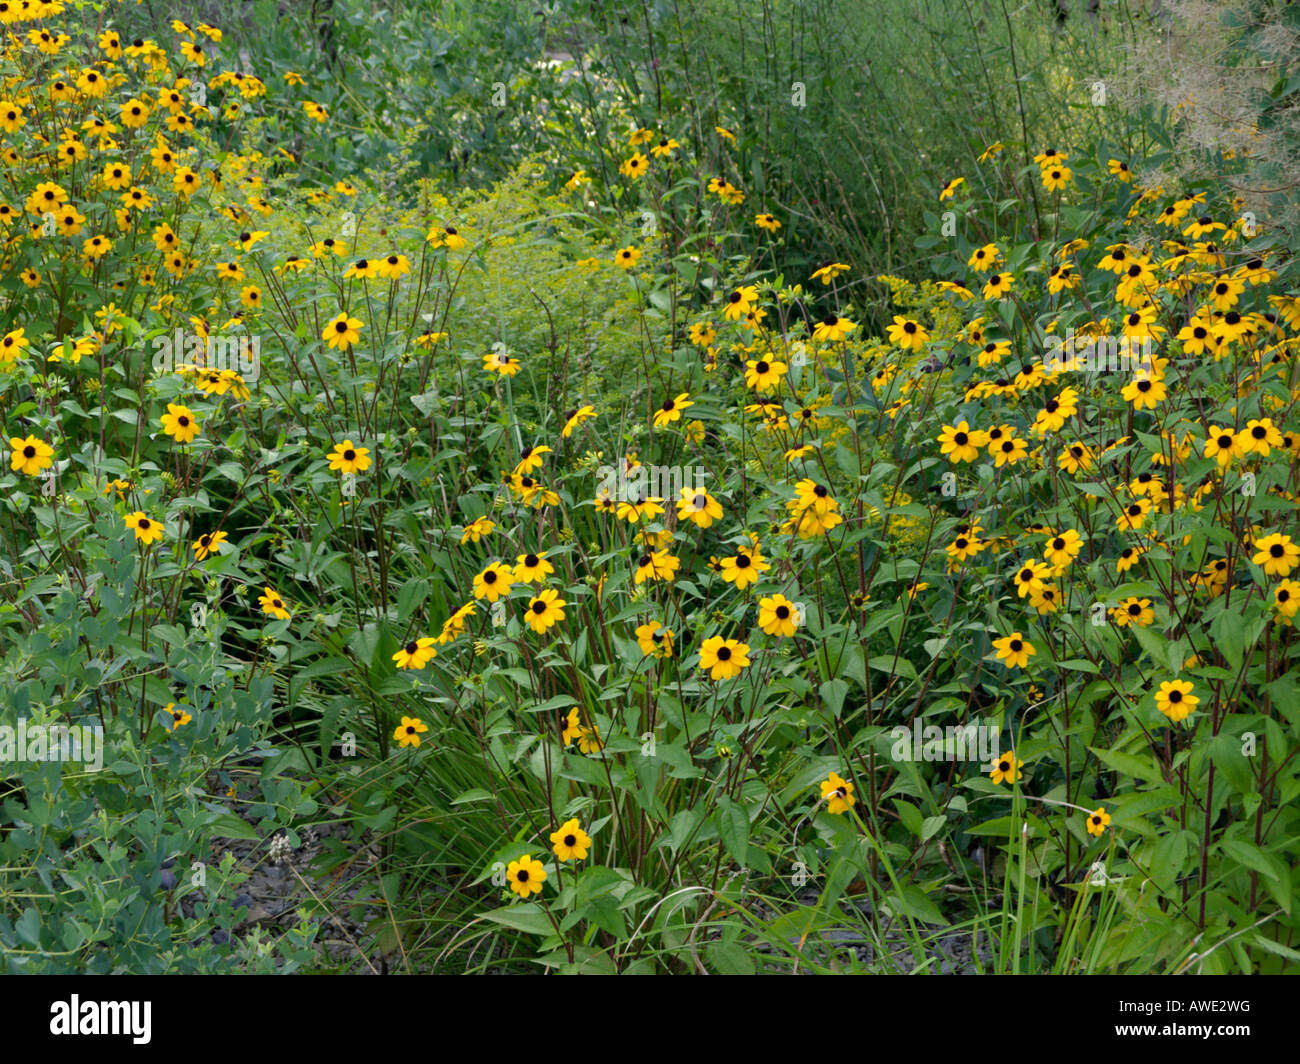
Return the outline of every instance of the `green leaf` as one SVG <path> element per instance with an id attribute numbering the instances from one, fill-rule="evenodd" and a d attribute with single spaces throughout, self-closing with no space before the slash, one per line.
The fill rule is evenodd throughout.
<path id="1" fill-rule="evenodd" d="M 728 854 L 742 866 L 746 865 L 748 856 L 749 820 L 745 807 L 728 796 L 720 796 L 714 817 L 719 836 Z"/>
<path id="2" fill-rule="evenodd" d="M 222 813 L 209 822 L 209 828 L 213 837 L 253 841 L 259 840 L 260 836 L 252 826 L 241 818 L 231 813 Z"/>
<path id="3" fill-rule="evenodd" d="M 528 934 L 541 935 L 553 934 L 555 929 L 544 910 L 535 903 L 522 903 L 505 908 L 482 913 L 485 919 Z"/>
<path id="4" fill-rule="evenodd" d="M 706 947 L 705 956 L 712 969 L 719 974 L 728 975 L 753 975 L 757 970 L 747 951 L 739 944 L 720 941 L 713 941 Z"/>

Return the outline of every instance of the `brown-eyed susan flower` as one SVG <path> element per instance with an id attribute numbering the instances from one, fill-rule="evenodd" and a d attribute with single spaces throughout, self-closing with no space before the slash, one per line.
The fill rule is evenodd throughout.
<path id="1" fill-rule="evenodd" d="M 561 438 L 570 438 L 574 430 L 585 421 L 597 417 L 594 407 L 590 405 L 584 405 L 567 413 L 565 424 L 561 432 Z"/>
<path id="2" fill-rule="evenodd" d="M 653 413 L 652 420 L 655 427 L 662 428 L 680 419 L 684 410 L 695 404 L 689 398 L 689 393 L 682 392 L 673 399 L 666 399 Z"/>
<path id="3" fill-rule="evenodd" d="M 418 749 L 421 745 L 420 735 L 429 731 L 428 726 L 424 724 L 420 718 L 414 717 L 402 716 L 401 721 L 393 733 L 393 739 L 398 742 L 401 749 L 411 745 Z"/>
<path id="4" fill-rule="evenodd" d="M 512 573 L 512 580 L 516 583 L 535 583 L 554 573 L 554 566 L 547 560 L 543 554 L 530 553 L 519 555 Z"/>
<path id="5" fill-rule="evenodd" d="M 201 534 L 198 539 L 193 542 L 192 547 L 197 561 L 202 561 L 218 551 L 221 543 L 227 541 L 227 534 L 223 531 Z"/>
<path id="6" fill-rule="evenodd" d="M 625 270 L 631 269 L 637 262 L 641 256 L 640 250 L 634 246 L 630 245 L 619 250 L 616 255 L 614 260 L 616 265 Z"/>
<path id="7" fill-rule="evenodd" d="M 1051 574 L 1051 570 L 1046 564 L 1036 561 L 1030 561 L 1018 570 L 1013 579 L 1019 597 L 1024 598 L 1032 592 L 1040 591 Z"/>
<path id="8" fill-rule="evenodd" d="M 956 562 L 962 562 L 983 551 L 987 545 L 973 535 L 960 534 L 946 548 L 946 552 L 951 559 Z"/>
<path id="9" fill-rule="evenodd" d="M 703 641 L 700 652 L 700 669 L 709 671 L 712 680 L 724 680 L 738 676 L 750 663 L 748 646 L 736 640 L 715 635 Z"/>
<path id="10" fill-rule="evenodd" d="M 722 505 L 706 491 L 687 486 L 682 488 L 681 497 L 677 502 L 677 513 L 679 520 L 689 521 L 701 529 L 707 529 L 716 521 L 721 520 L 723 513 Z"/>
<path id="11" fill-rule="evenodd" d="M 900 315 L 895 315 L 892 324 L 888 326 L 887 333 L 889 340 L 906 350 L 919 351 L 929 339 L 929 334 L 919 322 Z"/>
<path id="12" fill-rule="evenodd" d="M 827 811 L 834 815 L 841 815 L 849 810 L 855 803 L 854 786 L 851 782 L 844 780 L 838 773 L 831 771 L 826 780 L 820 782 L 820 799 L 827 802 Z"/>
<path id="13" fill-rule="evenodd" d="M 35 436 L 30 435 L 25 438 L 10 438 L 9 443 L 11 450 L 11 468 L 19 473 L 35 476 L 53 464 L 53 448 Z"/>
<path id="14" fill-rule="evenodd" d="M 374 261 L 375 270 L 378 277 L 390 280 L 399 280 L 410 272 L 410 263 L 405 255 L 394 253 Z"/>
<path id="15" fill-rule="evenodd" d="M 657 158 L 665 158 L 670 157 L 673 151 L 681 146 L 675 139 L 668 137 L 661 137 L 658 141 L 651 146 L 650 150 L 652 155 Z"/>
<path id="16" fill-rule="evenodd" d="M 161 522 L 156 521 L 141 511 L 137 511 L 126 516 L 124 520 L 127 527 L 133 530 L 137 541 L 147 546 L 159 540 L 163 537 L 165 529 Z"/>
<path id="17" fill-rule="evenodd" d="M 1152 508 L 1151 502 L 1145 498 L 1140 498 L 1130 503 L 1123 508 L 1116 520 L 1117 527 L 1122 531 L 1140 530 Z"/>
<path id="18" fill-rule="evenodd" d="M 1111 613 L 1117 626 L 1122 627 L 1130 626 L 1145 627 L 1154 622 L 1155 616 L 1150 599 L 1140 599 L 1136 597 L 1129 597 L 1120 603 Z"/>
<path id="19" fill-rule="evenodd" d="M 572 860 L 586 860 L 592 839 L 583 831 L 577 818 L 572 818 L 562 824 L 556 831 L 551 833 L 549 837 L 553 845 L 552 849 L 559 861 L 564 862 Z"/>
<path id="20" fill-rule="evenodd" d="M 475 599 L 486 598 L 490 603 L 494 603 L 510 592 L 513 582 L 513 569 L 503 563 L 493 562 L 475 576 L 473 582 Z"/>
<path id="21" fill-rule="evenodd" d="M 634 180 L 640 179 L 649 169 L 649 159 L 639 152 L 634 152 L 632 156 L 622 162 L 619 167 L 619 173 Z"/>
<path id="22" fill-rule="evenodd" d="M 1067 166 L 1058 166 L 1044 167 L 1041 172 L 1041 176 L 1044 187 L 1049 191 L 1059 191 L 1067 187 L 1072 177 L 1072 172 Z"/>
<path id="23" fill-rule="evenodd" d="M 530 600 L 525 612 L 525 623 L 538 634 L 542 634 L 565 618 L 564 608 L 566 601 L 560 598 L 558 592 L 553 589 L 545 589 Z"/>
<path id="24" fill-rule="evenodd" d="M 758 288 L 754 285 L 743 285 L 729 294 L 724 306 L 724 316 L 727 320 L 734 321 L 742 319 L 749 314 L 759 297 Z"/>
<path id="25" fill-rule="evenodd" d="M 369 453 L 369 449 L 355 445 L 349 438 L 335 445 L 333 451 L 327 455 L 330 470 L 344 474 L 354 474 L 368 470 L 372 463 Z"/>
<path id="26" fill-rule="evenodd" d="M 482 356 L 484 370 L 491 373 L 496 373 L 502 376 L 512 377 L 519 372 L 521 365 L 519 361 L 503 351 L 488 352 Z"/>
<path id="27" fill-rule="evenodd" d="M 1007 668 L 1028 668 L 1029 657 L 1037 653 L 1036 649 L 1018 632 L 1014 632 L 1009 636 L 993 641 L 997 659 L 1003 662 Z"/>
<path id="28" fill-rule="evenodd" d="M 1272 534 L 1261 538 L 1257 536 L 1254 540 L 1254 547 L 1256 552 L 1252 558 L 1252 563 L 1263 566 L 1266 575 L 1287 577 L 1300 561 L 1300 547 L 1294 543 L 1287 534 Z"/>
<path id="29" fill-rule="evenodd" d="M 815 324 L 813 332 L 813 339 L 818 342 L 834 342 L 844 340 L 850 332 L 856 328 L 856 323 L 830 312 Z"/>
<path id="30" fill-rule="evenodd" d="M 773 390 L 778 387 L 788 368 L 787 364 L 783 362 L 765 359 L 746 361 L 745 383 L 747 387 L 751 388 L 761 393 Z"/>
<path id="31" fill-rule="evenodd" d="M 372 260 L 363 258 L 355 261 L 345 269 L 344 274 L 345 279 L 375 279 L 378 275 L 378 264 Z"/>
<path id="32" fill-rule="evenodd" d="M 636 627 L 635 632 L 639 647 L 644 655 L 665 658 L 673 656 L 674 634 L 672 630 L 663 626 L 657 621 L 650 621 Z"/>
<path id="33" fill-rule="evenodd" d="M 1237 448 L 1242 458 L 1254 453 L 1267 457 L 1272 449 L 1283 445 L 1281 434 L 1273 424 L 1270 418 L 1248 420 L 1248 425 L 1237 433 Z"/>
<path id="34" fill-rule="evenodd" d="M 649 580 L 673 582 L 680 567 L 680 559 L 664 550 L 652 550 L 637 557 L 634 575 L 634 584 L 639 585 Z"/>
<path id="35" fill-rule="evenodd" d="M 511 861 L 507 867 L 507 880 L 510 890 L 525 900 L 533 893 L 541 894 L 547 874 L 541 862 L 529 855 L 515 861 Z"/>
<path id="36" fill-rule="evenodd" d="M 983 289 L 983 298 L 987 300 L 1000 299 L 1008 295 L 1015 283 L 1015 277 L 1009 272 L 999 272 L 990 276 Z"/>
<path id="37" fill-rule="evenodd" d="M 769 636 L 790 637 L 794 635 L 802 619 L 799 615 L 796 605 L 781 594 L 759 598 L 758 622 L 760 629 Z"/>
<path id="38" fill-rule="evenodd" d="M 1066 530 L 1048 538 L 1044 548 L 1045 557 L 1057 573 L 1063 572 L 1080 553 L 1083 542 L 1078 532 L 1073 530 Z"/>
<path id="39" fill-rule="evenodd" d="M 994 784 L 1009 783 L 1016 783 L 1022 776 L 1020 769 L 1024 766 L 1025 762 L 1016 758 L 1014 749 L 998 756 L 994 760 L 990 772 L 990 776 Z"/>
<path id="40" fill-rule="evenodd" d="M 834 278 L 847 271 L 851 268 L 846 264 L 835 262 L 822 267 L 813 272 L 810 279 L 819 280 L 824 285 L 830 285 Z"/>
<path id="41" fill-rule="evenodd" d="M 1135 410 L 1153 409 L 1162 401 L 1167 398 L 1167 390 L 1163 381 L 1146 377 L 1141 377 L 1128 383 L 1122 390 L 1121 394 L 1124 399 L 1132 404 Z"/>
<path id="42" fill-rule="evenodd" d="M 1246 440 L 1229 428 L 1209 426 L 1203 450 L 1204 457 L 1213 458 L 1222 470 L 1229 465 L 1234 457 L 1244 457 L 1243 448 Z"/>
<path id="43" fill-rule="evenodd" d="M 769 570 L 771 566 L 764 559 L 757 545 L 751 546 L 740 546 L 734 556 L 724 557 L 720 564 L 720 572 L 725 581 L 735 585 L 738 590 L 744 590 L 759 580 L 762 573 Z"/>
<path id="44" fill-rule="evenodd" d="M 170 724 L 170 730 L 174 731 L 183 726 L 191 722 L 193 718 L 184 705 L 178 706 L 174 703 L 170 703 L 162 710 L 172 718 Z"/>
<path id="45" fill-rule="evenodd" d="M 1002 253 L 995 244 L 989 243 L 974 250 L 968 258 L 968 266 L 975 271 L 982 273 L 987 273 L 992 271 L 1001 259 Z"/>
<path id="46" fill-rule="evenodd" d="M 167 413 L 162 416 L 161 421 L 164 432 L 173 438 L 177 443 L 187 444 L 200 434 L 200 426 L 198 420 L 190 409 L 182 405 L 169 403 Z"/>
<path id="47" fill-rule="evenodd" d="M 436 655 L 435 640 L 430 637 L 420 637 L 406 642 L 392 657 L 398 669 L 423 669 L 428 662 Z"/>
<path id="48" fill-rule="evenodd" d="M 1086 816 L 1085 824 L 1087 832 L 1092 836 L 1100 837 L 1111 822 L 1111 817 L 1104 807 L 1099 807 Z"/>
<path id="49" fill-rule="evenodd" d="M 957 177 L 946 181 L 940 190 L 939 199 L 941 202 L 945 200 L 953 198 L 957 190 L 965 181 L 965 177 Z"/>
<path id="50" fill-rule="evenodd" d="M 941 454 L 946 455 L 951 463 L 972 462 L 978 458 L 980 448 L 986 446 L 988 442 L 987 434 L 981 430 L 971 428 L 966 421 L 962 420 L 955 426 L 945 425 L 938 439 L 941 444 Z"/>
<path id="51" fill-rule="evenodd" d="M 1279 584 L 1274 593 L 1274 606 L 1280 615 L 1287 618 L 1293 618 L 1300 609 L 1300 583 L 1294 580 L 1286 579 Z"/>
<path id="52" fill-rule="evenodd" d="M 781 226 L 781 222 L 773 215 L 766 213 L 762 213 L 755 216 L 755 224 L 759 227 L 767 231 L 775 233 Z"/>
<path id="53" fill-rule="evenodd" d="M 661 504 L 663 499 L 656 497 L 648 497 L 643 494 L 634 499 L 629 499 L 618 503 L 615 510 L 617 518 L 631 524 L 650 520 L 665 513 L 664 509 Z"/>
<path id="54" fill-rule="evenodd" d="M 1028 449 L 1025 441 L 1011 433 L 1007 433 L 1000 439 L 989 444 L 989 449 L 995 459 L 995 466 L 1014 465 L 1028 457 Z"/>
<path id="55" fill-rule="evenodd" d="M 1144 548 L 1126 547 L 1121 551 L 1116 563 L 1116 567 L 1117 573 L 1121 574 L 1127 571 L 1135 565 L 1139 558 L 1144 552 Z"/>
<path id="56" fill-rule="evenodd" d="M 479 517 L 465 527 L 460 540 L 462 545 L 469 542 L 480 542 L 482 538 L 491 533 L 496 528 L 496 523 L 487 517 Z"/>
<path id="57" fill-rule="evenodd" d="M 271 586 L 264 587 L 264 592 L 258 599 L 263 613 L 281 620 L 289 620 L 291 615 L 283 598 Z"/>
<path id="58" fill-rule="evenodd" d="M 364 327 L 364 323 L 359 319 L 350 316 L 345 311 L 340 313 L 326 325 L 322 333 L 322 338 L 326 343 L 328 347 L 336 348 L 342 351 L 351 345 L 358 343 L 360 339 L 360 330 Z"/>
<path id="59" fill-rule="evenodd" d="M 1157 709 L 1172 722 L 1176 723 L 1183 720 L 1192 713 L 1200 699 L 1193 694 L 1194 686 L 1190 681 L 1174 680 L 1162 682 L 1155 696 Z"/>

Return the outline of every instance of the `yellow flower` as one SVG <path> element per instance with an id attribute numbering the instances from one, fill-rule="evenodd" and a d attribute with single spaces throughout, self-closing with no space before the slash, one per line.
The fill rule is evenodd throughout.
<path id="1" fill-rule="evenodd" d="M 740 546 L 736 555 L 724 558 L 721 562 L 721 573 L 724 580 L 735 585 L 738 590 L 743 590 L 758 581 L 762 572 L 769 570 L 772 566 L 764 560 L 760 550 L 757 546 L 748 547 Z"/>
<path id="2" fill-rule="evenodd" d="M 552 850 L 561 862 L 572 860 L 586 860 L 592 839 L 581 829 L 578 818 L 572 818 L 564 823 L 549 836 L 553 845 Z"/>
<path id="3" fill-rule="evenodd" d="M 290 619 L 291 615 L 284 600 L 272 587 L 267 586 L 258 601 L 263 613 L 284 620 Z"/>
<path id="4" fill-rule="evenodd" d="M 996 652 L 996 657 L 1000 660 L 1009 668 L 1027 668 L 1030 655 L 1036 654 L 1036 650 L 1033 645 L 1024 639 L 1019 632 L 1015 632 L 1011 635 L 993 642 Z"/>
<path id="5" fill-rule="evenodd" d="M 827 801 L 828 812 L 835 815 L 840 815 L 846 812 L 855 804 L 854 785 L 841 777 L 835 772 L 830 772 L 827 779 L 820 783 L 821 799 Z"/>
<path id="6" fill-rule="evenodd" d="M 192 545 L 197 561 L 202 561 L 212 554 L 216 552 L 221 543 L 227 540 L 227 535 L 223 530 L 211 533 L 206 533 L 200 536 Z"/>
<path id="7" fill-rule="evenodd" d="M 461 545 L 471 541 L 476 543 L 495 529 L 497 523 L 486 517 L 479 517 L 466 526 L 460 540 Z"/>
<path id="8" fill-rule="evenodd" d="M 9 443 L 12 452 L 11 465 L 14 470 L 20 473 L 35 476 L 53 464 L 53 448 L 37 437 L 30 435 L 25 438 L 10 438 Z"/>
<path id="9" fill-rule="evenodd" d="M 398 669 L 422 669 L 436 654 L 433 637 L 422 637 L 407 641 L 392 657 Z"/>
<path id="10" fill-rule="evenodd" d="M 707 639 L 702 643 L 700 653 L 700 670 L 709 670 L 712 680 L 724 680 L 737 676 L 751 663 L 748 657 L 749 647 L 745 644 L 733 639 L 715 636 Z"/>
<path id="11" fill-rule="evenodd" d="M 474 598 L 479 599 L 486 598 L 489 602 L 494 603 L 510 592 L 513 581 L 513 570 L 508 566 L 499 562 L 493 562 L 474 577 Z"/>
<path id="12" fill-rule="evenodd" d="M 641 254 L 640 250 L 635 247 L 630 245 L 620 250 L 615 257 L 615 261 L 618 266 L 624 270 L 628 270 L 632 268 L 640 258 Z"/>
<path id="13" fill-rule="evenodd" d="M 1004 782 L 1013 783 L 1020 779 L 1022 775 L 1019 770 L 1024 764 L 1024 760 L 1018 760 L 1013 750 L 999 756 L 994 760 L 990 775 L 994 784 L 1000 784 Z"/>
<path id="14" fill-rule="evenodd" d="M 401 722 L 394 732 L 393 737 L 399 744 L 401 748 L 412 746 L 419 748 L 421 744 L 420 734 L 428 732 L 428 728 L 419 717 L 402 716 Z"/>
<path id="15" fill-rule="evenodd" d="M 758 622 L 761 630 L 770 636 L 789 637 L 793 636 L 802 620 L 796 605 L 780 593 L 769 597 L 760 598 L 759 603 Z"/>
<path id="16" fill-rule="evenodd" d="M 172 717 L 172 721 L 170 727 L 173 732 L 180 727 L 191 722 L 192 716 L 187 712 L 183 706 L 178 708 L 175 703 L 170 703 L 162 709 Z"/>
<path id="17" fill-rule="evenodd" d="M 525 623 L 538 634 L 542 634 L 565 618 L 564 607 L 567 603 L 559 597 L 558 592 L 553 589 L 544 589 L 535 597 L 530 600 L 525 615 Z"/>
<path id="18" fill-rule="evenodd" d="M 169 403 L 167 413 L 162 416 L 161 423 L 165 433 L 173 438 L 177 443 L 188 444 L 199 434 L 200 428 L 198 420 L 190 409 L 182 405 Z"/>
<path id="19" fill-rule="evenodd" d="M 849 332 L 856 328 L 856 324 L 848 319 L 839 317 L 833 313 L 829 313 L 814 326 L 813 339 L 819 342 L 834 342 L 844 340 Z"/>
<path id="20" fill-rule="evenodd" d="M 1289 536 L 1282 534 L 1274 534 L 1262 538 L 1256 537 L 1254 541 L 1256 553 L 1251 559 L 1254 564 L 1262 565 L 1266 575 L 1287 577 L 1300 561 L 1300 547 L 1293 543 Z"/>
<path id="21" fill-rule="evenodd" d="M 126 526 L 134 531 L 137 540 L 146 546 L 161 539 L 165 531 L 162 524 L 150 518 L 141 511 L 137 511 L 125 517 Z"/>
<path id="22" fill-rule="evenodd" d="M 1099 807 L 1086 817 L 1086 831 L 1091 835 L 1099 837 L 1103 834 L 1105 829 L 1111 823 L 1111 817 L 1104 807 Z"/>
<path id="23" fill-rule="evenodd" d="M 518 860 L 510 862 L 507 868 L 507 878 L 510 890 L 526 900 L 532 893 L 541 893 L 547 874 L 542 863 L 529 855 Z"/>
<path id="24" fill-rule="evenodd" d="M 354 474 L 358 472 L 365 472 L 373 463 L 369 455 L 369 449 L 354 445 L 350 439 L 345 439 L 342 443 L 336 444 L 333 451 L 327 455 L 330 470 L 346 474 Z"/>
<path id="25" fill-rule="evenodd" d="M 360 338 L 360 330 L 365 326 L 361 320 L 351 317 L 345 312 L 341 312 L 328 323 L 322 333 L 322 339 L 326 341 L 328 347 L 344 350 L 350 345 L 358 343 Z"/>
<path id="26" fill-rule="evenodd" d="M 674 634 L 671 629 L 665 628 L 657 621 L 651 621 L 636 627 L 635 631 L 639 647 L 644 655 L 662 658 L 672 657 Z"/>
<path id="27" fill-rule="evenodd" d="M 834 278 L 850 269 L 848 265 L 836 262 L 827 265 L 818 269 L 811 275 L 811 279 L 820 280 L 823 285 L 829 285 Z"/>
<path id="28" fill-rule="evenodd" d="M 893 323 L 887 329 L 888 336 L 891 341 L 906 350 L 919 351 L 929 339 L 929 335 L 922 325 L 916 321 L 897 314 L 893 319 Z"/>
<path id="29" fill-rule="evenodd" d="M 1199 702 L 1199 698 L 1193 695 L 1194 686 L 1190 681 L 1175 680 L 1162 682 L 1155 696 L 1156 705 L 1160 712 L 1169 718 L 1171 722 L 1180 722 L 1192 713 L 1195 707 Z"/>
<path id="30" fill-rule="evenodd" d="M 662 428 L 673 422 L 680 420 L 683 411 L 695 403 L 689 399 L 689 393 L 683 392 L 674 399 L 666 399 L 660 407 L 653 412 L 652 420 L 655 427 Z"/>
<path id="31" fill-rule="evenodd" d="M 679 520 L 687 520 L 701 529 L 706 529 L 723 516 L 722 506 L 706 491 L 687 486 L 682 488 L 681 497 L 677 504 L 677 513 Z"/>

